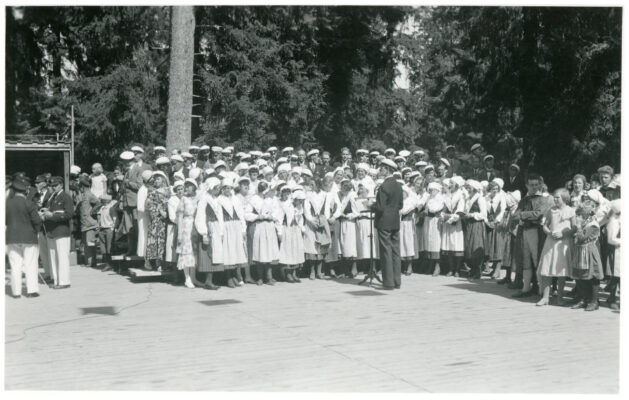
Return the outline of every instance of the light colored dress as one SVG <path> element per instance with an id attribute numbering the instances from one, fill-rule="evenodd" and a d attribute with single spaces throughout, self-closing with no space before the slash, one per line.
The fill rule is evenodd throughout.
<path id="1" fill-rule="evenodd" d="M 610 247 L 613 247 L 613 251 L 609 251 L 607 264 L 608 268 L 613 267 L 612 276 L 617 277 L 621 277 L 620 254 L 621 239 L 620 236 L 620 217 L 617 215 L 612 215 L 609 220 L 607 227 L 607 242 Z"/>
<path id="2" fill-rule="evenodd" d="M 276 219 L 277 211 L 277 202 L 271 198 L 263 198 L 255 194 L 250 200 L 250 208 L 245 211 L 246 218 L 252 219 L 251 215 L 264 218 L 252 222 L 253 230 L 251 249 L 252 249 L 251 260 L 254 263 L 268 263 L 277 264 L 279 261 L 279 254 L 278 231 L 281 229 L 279 223 Z"/>
<path id="3" fill-rule="evenodd" d="M 426 239 L 423 234 L 423 226 L 425 217 L 424 212 L 427 200 L 428 200 L 428 194 L 425 192 L 421 194 L 416 194 L 416 210 L 415 221 L 416 227 L 415 231 L 416 233 L 415 238 L 416 242 L 416 246 L 415 246 L 418 257 L 424 257 L 425 250 L 426 246 Z"/>
<path id="4" fill-rule="evenodd" d="M 283 215 L 282 220 L 282 229 L 281 240 L 279 248 L 279 263 L 288 266 L 297 266 L 305 263 L 304 250 L 304 242 L 303 238 L 304 224 L 303 210 L 297 209 L 292 203 L 290 199 L 280 203 Z"/>
<path id="5" fill-rule="evenodd" d="M 339 235 L 340 237 L 340 221 L 336 217 L 337 212 L 340 207 L 340 203 L 336 194 L 332 192 L 327 192 L 325 197 L 326 205 L 330 211 L 330 215 L 335 217 L 335 221 L 330 226 L 331 241 L 330 246 L 325 258 L 325 262 L 330 263 L 335 262 L 339 260 L 340 250 Z"/>
<path id="6" fill-rule="evenodd" d="M 359 215 L 357 206 L 355 202 L 355 192 L 350 192 L 342 199 L 339 197 L 340 206 L 337 211 L 336 215 L 338 220 L 340 221 L 340 233 L 338 236 L 340 255 L 345 259 L 357 258 L 357 246 L 356 223 L 355 218 Z"/>
<path id="7" fill-rule="evenodd" d="M 224 270 L 223 263 L 223 245 L 224 225 L 222 208 L 217 199 L 206 193 L 204 193 L 200 196 L 195 217 L 195 227 L 199 235 L 199 240 L 197 258 L 197 270 L 200 272 L 219 272 Z M 203 244 L 202 237 L 208 234 L 208 245 Z"/>
<path id="8" fill-rule="evenodd" d="M 463 227 L 460 214 L 465 211 L 465 200 L 461 190 L 457 190 L 456 192 L 451 194 L 444 199 L 443 220 L 441 235 L 441 250 L 443 254 L 459 257 L 463 257 L 464 253 L 464 238 Z"/>
<path id="9" fill-rule="evenodd" d="M 416 259 L 418 255 L 416 247 L 416 225 L 415 218 L 416 198 L 413 194 L 409 194 L 403 201 L 403 206 L 400 212 L 400 258 L 404 260 Z"/>
<path id="10" fill-rule="evenodd" d="M 222 195 L 218 197 L 218 201 L 221 205 L 223 210 L 224 232 L 223 239 L 223 262 L 225 271 L 245 266 L 247 262 L 247 246 L 245 237 L 246 231 L 246 223 L 244 219 L 244 211 L 240 209 L 239 202 L 235 201 L 233 196 L 227 197 Z"/>
<path id="11" fill-rule="evenodd" d="M 546 236 L 541 254 L 537 272 L 538 276 L 549 277 L 566 277 L 571 276 L 570 263 L 570 256 L 574 242 L 572 235 L 574 224 L 575 212 L 572 207 L 566 206 L 561 209 L 553 207 L 546 214 L 544 223 L 551 232 L 562 232 L 563 236 L 560 240 L 556 240 L 550 235 Z"/>
<path id="12" fill-rule="evenodd" d="M 506 237 L 506 231 L 501 224 L 505 215 L 506 205 L 505 194 L 501 191 L 494 196 L 494 198 L 486 198 L 487 208 L 487 222 L 494 222 L 495 226 L 492 228 L 487 225 L 486 229 L 487 234 L 486 239 L 486 254 L 490 261 L 502 261 Z"/>
<path id="13" fill-rule="evenodd" d="M 441 242 L 441 220 L 440 215 L 444 207 L 443 197 L 439 194 L 438 194 L 433 197 L 428 199 L 424 211 L 424 221 L 422 227 L 422 236 L 424 239 L 424 252 L 423 254 L 426 259 L 436 260 L 440 258 Z"/>
<path id="14" fill-rule="evenodd" d="M 176 251 L 178 255 L 177 263 L 177 267 L 179 270 L 196 266 L 195 247 L 193 244 L 194 219 L 197 206 L 196 198 L 193 198 L 184 196 L 181 200 L 177 212 L 177 226 L 178 230 L 177 237 L 177 246 Z"/>
<path id="15" fill-rule="evenodd" d="M 304 210 L 305 224 L 304 241 L 305 257 L 309 260 L 323 260 L 328 252 L 330 247 L 331 237 L 330 228 L 328 222 L 330 215 L 329 204 L 326 200 L 326 192 L 309 192 L 304 203 Z"/>
<path id="16" fill-rule="evenodd" d="M 144 257 L 146 249 L 146 245 L 149 227 L 149 222 L 150 218 L 145 208 L 147 196 L 148 196 L 148 189 L 146 185 L 142 185 L 139 189 L 137 193 L 137 215 L 138 227 L 137 250 L 137 255 L 140 257 Z"/>

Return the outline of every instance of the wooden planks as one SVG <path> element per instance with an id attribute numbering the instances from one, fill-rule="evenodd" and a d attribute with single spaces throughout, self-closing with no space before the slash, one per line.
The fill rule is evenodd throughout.
<path id="1" fill-rule="evenodd" d="M 489 280 L 473 283 L 463 279 L 414 275 L 403 279 L 402 289 L 373 296 L 356 296 L 355 291 L 371 290 L 352 281 L 304 281 L 300 284 L 279 283 L 275 287 L 248 285 L 241 288 L 212 291 L 187 288 L 160 282 L 132 283 L 129 278 L 84 267 L 72 267 L 72 289 L 55 291 L 42 286 L 39 299 L 6 299 L 5 389 L 178 390 L 258 391 L 465 392 L 511 392 L 614 393 L 618 387 L 619 314 L 604 308 L 592 313 L 556 307 L 535 307 L 533 299 L 522 301 L 509 298 L 513 292 Z M 113 310 L 111 314 L 84 314 L 84 309 Z"/>

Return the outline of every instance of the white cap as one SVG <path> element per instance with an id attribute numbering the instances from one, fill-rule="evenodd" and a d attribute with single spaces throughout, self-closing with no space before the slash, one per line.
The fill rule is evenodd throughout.
<path id="1" fill-rule="evenodd" d="M 297 189 L 299 190 L 294 191 L 293 196 L 292 196 L 294 200 L 305 200 L 306 198 L 305 194 L 303 190 Z"/>
<path id="2" fill-rule="evenodd" d="M 191 168 L 189 172 L 189 178 L 196 179 L 202 174 L 203 170 L 200 168 Z"/>
<path id="3" fill-rule="evenodd" d="M 376 150 L 372 151 L 369 153 L 371 157 L 372 156 L 378 156 L 381 154 L 377 151 Z"/>
<path id="4" fill-rule="evenodd" d="M 394 149 L 392 148 L 387 148 L 384 152 L 385 155 L 390 153 L 394 154 L 396 153 Z"/>
<path id="5" fill-rule="evenodd" d="M 152 176 L 153 171 L 149 170 L 144 170 L 141 175 L 143 181 L 148 181 Z"/>
<path id="6" fill-rule="evenodd" d="M 266 174 L 272 173 L 274 172 L 272 167 L 267 166 L 263 168 L 262 171 L 261 171 L 263 175 L 268 175 Z"/>
<path id="7" fill-rule="evenodd" d="M 288 162 L 288 158 L 286 157 L 281 157 L 277 159 L 277 163 L 279 164 L 283 163 L 287 163 Z"/>
<path id="8" fill-rule="evenodd" d="M 143 151 L 142 147 L 138 146 L 133 146 L 131 149 L 131 151 L 135 152 L 144 153 L 144 149 Z"/>
<path id="9" fill-rule="evenodd" d="M 384 158 L 380 163 L 385 165 L 394 169 L 397 169 L 397 165 L 392 160 Z"/>
<path id="10" fill-rule="evenodd" d="M 188 158 L 193 159 L 194 157 L 191 153 L 187 152 L 182 152 L 181 156 L 184 158 Z"/>
<path id="11" fill-rule="evenodd" d="M 366 149 L 358 149 L 356 152 L 357 155 L 364 154 L 365 154 L 365 155 L 369 153 Z"/>
<path id="12" fill-rule="evenodd" d="M 200 147 L 195 145 L 190 145 L 189 147 L 189 151 L 196 150 L 200 150 Z"/>
<path id="13" fill-rule="evenodd" d="M 301 174 L 304 175 L 306 175 L 312 178 L 313 177 L 313 173 L 309 170 L 311 169 L 304 168 L 301 170 Z"/>
<path id="14" fill-rule="evenodd" d="M 263 153 L 261 151 L 254 150 L 249 152 L 249 154 L 252 156 L 261 157 Z"/>
<path id="15" fill-rule="evenodd" d="M 151 178 L 153 178 L 158 175 L 162 177 L 167 181 L 168 181 L 166 174 L 162 171 L 158 170 L 157 171 L 153 171 L 151 175 Z"/>
<path id="16" fill-rule="evenodd" d="M 218 169 L 218 167 L 222 167 L 220 166 L 227 168 L 227 167 L 226 163 L 222 160 L 220 160 L 216 162 L 214 166 L 214 169 Z"/>
<path id="17" fill-rule="evenodd" d="M 405 163 L 406 159 L 403 156 L 399 155 L 395 157 L 394 156 L 394 160 L 397 162 L 398 161 L 404 161 Z"/>
<path id="18" fill-rule="evenodd" d="M 454 176 L 450 179 L 452 183 L 453 183 L 459 186 L 459 187 L 463 187 L 465 185 L 465 181 L 462 177 L 457 175 L 458 176 Z"/>
<path id="19" fill-rule="evenodd" d="M 120 158 L 127 161 L 131 160 L 135 157 L 134 156 L 133 152 L 129 151 L 125 151 L 120 154 Z"/>
<path id="20" fill-rule="evenodd" d="M 248 169 L 248 164 L 246 163 L 238 163 L 234 169 L 235 171 L 246 170 Z"/>
<path id="21" fill-rule="evenodd" d="M 319 150 L 317 149 L 314 149 L 310 150 L 307 154 L 308 157 L 318 154 L 319 154 Z"/>
<path id="22" fill-rule="evenodd" d="M 481 147 L 481 145 L 477 143 L 471 146 L 471 150 L 472 152 Z"/>
<path id="23" fill-rule="evenodd" d="M 439 161 L 440 162 L 449 168 L 450 168 L 450 164 L 448 160 L 445 158 L 440 158 Z"/>
<path id="24" fill-rule="evenodd" d="M 603 195 L 599 191 L 595 189 L 592 189 L 587 191 L 587 196 L 590 200 L 594 201 L 599 204 L 601 204 L 604 200 L 605 199 Z"/>
<path id="25" fill-rule="evenodd" d="M 406 158 L 407 157 L 411 154 L 410 151 L 406 150 L 401 150 L 398 154 L 401 156 Z"/>
<path id="26" fill-rule="evenodd" d="M 162 156 L 160 157 L 158 157 L 155 162 L 157 166 L 158 165 L 161 165 L 170 164 L 170 160 L 168 157 Z"/>
<path id="27" fill-rule="evenodd" d="M 222 154 L 228 154 L 232 153 L 232 150 L 228 147 L 225 148 L 221 150 Z"/>
<path id="28" fill-rule="evenodd" d="M 183 180 L 175 180 L 175 182 L 173 184 L 173 189 L 174 189 L 180 186 L 183 186 L 184 182 Z"/>
<path id="29" fill-rule="evenodd" d="M 194 179 L 190 178 L 186 178 L 184 182 L 184 184 L 190 184 L 194 185 L 195 188 L 198 189 L 198 185 L 196 181 Z"/>
<path id="30" fill-rule="evenodd" d="M 440 191 L 441 189 L 441 185 L 439 183 L 435 182 L 432 182 L 428 184 L 428 190 L 436 190 Z"/>
<path id="31" fill-rule="evenodd" d="M 287 163 L 281 163 L 277 168 L 278 172 L 283 171 L 290 172 L 291 170 L 291 168 L 289 164 Z"/>
<path id="32" fill-rule="evenodd" d="M 485 161 L 489 159 L 494 159 L 494 156 L 490 154 L 488 155 L 487 155 L 482 159 Z"/>
<path id="33" fill-rule="evenodd" d="M 401 169 L 401 173 L 404 174 L 406 172 L 411 172 L 413 171 L 412 168 L 408 167 L 405 167 Z"/>
<path id="34" fill-rule="evenodd" d="M 504 185 L 504 181 L 500 178 L 495 178 L 491 181 L 497 184 L 501 190 L 503 189 Z"/>
<path id="35" fill-rule="evenodd" d="M 415 167 L 422 168 L 429 164 L 425 161 L 419 161 L 415 163 Z"/>
<path id="36" fill-rule="evenodd" d="M 268 152 L 276 151 L 278 150 L 276 146 L 272 146 L 268 148 L 267 151 Z"/>
<path id="37" fill-rule="evenodd" d="M 184 160 L 182 156 L 178 155 L 174 155 L 170 158 L 171 160 L 172 161 L 184 162 Z"/>
<path id="38" fill-rule="evenodd" d="M 270 158 L 271 156 L 272 155 L 268 152 L 263 152 L 265 153 L 262 153 L 261 157 L 264 158 Z"/>
<path id="39" fill-rule="evenodd" d="M 218 146 L 212 146 L 211 149 L 211 151 L 216 153 L 217 152 L 222 152 L 222 147 Z"/>
<path id="40" fill-rule="evenodd" d="M 75 165 L 72 165 L 70 169 L 70 173 L 75 174 L 77 175 L 81 173 L 81 168 Z"/>
<path id="41" fill-rule="evenodd" d="M 479 191 L 479 192 L 482 191 L 482 186 L 478 181 L 471 179 L 469 179 L 466 181 L 467 185 L 471 186 L 474 190 Z"/>
<path id="42" fill-rule="evenodd" d="M 255 164 L 250 164 L 252 165 L 249 165 L 247 169 L 250 170 L 254 170 L 252 169 L 259 170 L 259 166 Z"/>
<path id="43" fill-rule="evenodd" d="M 221 180 L 215 177 L 210 177 L 205 180 L 205 184 L 206 186 L 209 190 L 213 190 L 217 186 L 221 184 Z"/>
<path id="44" fill-rule="evenodd" d="M 291 169 L 291 173 L 295 173 L 300 174 L 302 173 L 301 168 L 297 166 L 298 167 L 294 167 Z"/>
<path id="45" fill-rule="evenodd" d="M 241 176 L 243 177 L 239 177 L 238 181 L 239 185 L 240 183 L 245 182 L 245 181 L 250 183 L 251 182 L 250 178 L 246 176 Z"/>
<path id="46" fill-rule="evenodd" d="M 207 145 L 202 145 L 200 148 L 201 151 L 210 151 L 210 147 Z"/>
<path id="47" fill-rule="evenodd" d="M 291 152 L 294 151 L 293 147 L 286 147 L 283 149 L 282 150 L 283 153 L 287 152 Z"/>
<path id="48" fill-rule="evenodd" d="M 415 155 L 423 155 L 426 153 L 422 150 L 416 150 L 412 153 Z"/>
<path id="49" fill-rule="evenodd" d="M 361 169 L 367 172 L 368 172 L 370 167 L 365 163 L 357 163 L 355 166 L 356 170 Z"/>
<path id="50" fill-rule="evenodd" d="M 155 146 L 154 149 L 154 151 L 160 151 L 165 152 L 167 151 L 165 147 L 163 146 Z"/>

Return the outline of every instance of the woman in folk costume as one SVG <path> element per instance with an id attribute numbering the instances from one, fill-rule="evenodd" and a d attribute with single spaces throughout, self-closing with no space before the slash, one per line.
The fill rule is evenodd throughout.
<path id="1" fill-rule="evenodd" d="M 188 178 L 184 182 L 184 194 L 179 203 L 177 210 L 177 246 L 176 251 L 178 255 L 177 262 L 177 268 L 184 271 L 185 281 L 185 286 L 189 288 L 194 288 L 196 283 L 200 287 L 201 283 L 197 281 L 194 271 L 196 264 L 196 259 L 195 255 L 196 245 L 193 235 L 195 214 L 197 207 L 196 191 L 198 186 L 194 179 Z"/>
<path id="2" fill-rule="evenodd" d="M 464 227 L 465 247 L 464 254 L 468 264 L 471 269 L 470 276 L 473 279 L 481 279 L 481 269 L 485 254 L 486 233 L 485 226 L 487 215 L 485 198 L 482 194 L 483 190 L 481 184 L 477 181 L 469 179 L 466 183 L 467 190 L 470 197 L 467 201 L 464 217 Z"/>
<path id="3" fill-rule="evenodd" d="M 612 276 L 610 282 L 609 292 L 610 294 L 607 300 L 607 303 L 612 310 L 619 310 L 619 300 L 617 297 L 617 291 L 620 286 L 620 277 L 621 273 L 620 258 L 620 247 L 621 243 L 620 234 L 620 226 L 621 202 L 620 198 L 615 200 L 611 201 L 611 208 L 609 220 L 607 227 L 607 242 L 611 250 L 608 256 L 608 260 L 607 264 L 612 268 Z"/>
<path id="4" fill-rule="evenodd" d="M 279 238 L 280 239 L 279 254 L 279 263 L 282 264 L 287 282 L 294 283 L 298 283 L 302 281 L 296 276 L 296 270 L 305 262 L 304 253 L 303 231 L 304 227 L 303 202 L 305 195 L 302 191 L 296 191 L 294 195 L 291 195 L 291 187 L 286 185 L 280 189 L 281 227 Z"/>
<path id="5" fill-rule="evenodd" d="M 464 238 L 463 227 L 461 217 L 465 210 L 465 197 L 462 188 L 465 184 L 464 178 L 458 176 L 453 176 L 449 181 L 449 194 L 444 197 L 444 208 L 442 212 L 441 250 L 442 256 L 442 263 L 447 269 L 447 276 L 459 276 L 461 263 L 464 253 Z"/>
<path id="6" fill-rule="evenodd" d="M 144 258 L 149 225 L 149 218 L 145 207 L 149 189 L 149 182 L 152 176 L 152 170 L 144 170 L 142 174 L 143 185 L 139 189 L 137 193 L 138 236 L 137 245 L 137 255 Z"/>
<path id="7" fill-rule="evenodd" d="M 367 190 L 367 196 L 371 197 L 375 196 L 375 183 L 372 178 L 368 174 L 369 168 L 368 164 L 362 163 L 356 164 L 356 177 L 353 181 L 354 189 L 358 193 L 358 186 L 361 185 Z"/>
<path id="8" fill-rule="evenodd" d="M 233 190 L 235 183 L 233 179 L 229 177 L 223 179 L 222 184 L 221 194 L 217 199 L 222 208 L 224 225 L 223 246 L 223 261 L 224 267 L 227 277 L 227 286 L 231 288 L 244 285 L 240 269 L 247 263 L 246 234 L 246 223 L 244 217 L 244 210 L 241 209 L 240 202 L 234 200 Z"/>
<path id="9" fill-rule="evenodd" d="M 248 261 L 244 268 L 245 273 L 244 282 L 248 284 L 258 284 L 258 282 L 253 280 L 251 273 L 251 266 L 252 262 L 251 258 L 252 254 L 252 246 L 254 227 L 252 222 L 255 218 L 250 211 L 252 210 L 249 202 L 251 197 L 250 192 L 250 179 L 246 176 L 242 176 L 238 178 L 238 185 L 237 192 L 234 196 L 235 201 L 239 202 L 240 207 L 244 213 L 247 229 L 247 240 L 246 238 Z"/>
<path id="10" fill-rule="evenodd" d="M 258 192 L 250 198 L 248 209 L 245 212 L 245 216 L 250 222 L 253 232 L 251 248 L 251 262 L 256 266 L 257 272 L 257 285 L 262 285 L 265 276 L 268 285 L 274 285 L 275 281 L 272 276 L 273 268 L 279 261 L 279 248 L 278 239 L 279 221 L 275 220 L 278 213 L 277 206 L 274 196 L 274 191 L 266 181 L 260 181 L 257 186 Z"/>
<path id="11" fill-rule="evenodd" d="M 571 307 L 574 309 L 583 308 L 587 311 L 593 311 L 599 309 L 598 296 L 600 281 L 604 278 L 604 274 L 597 241 L 600 234 L 600 229 L 599 224 L 595 215 L 598 204 L 590 198 L 582 202 L 580 207 L 577 211 L 577 216 L 576 221 L 577 229 L 574 235 L 574 244 L 571 261 L 571 277 L 576 280 L 577 290 L 576 304 Z"/>
<path id="12" fill-rule="evenodd" d="M 216 290 L 220 287 L 213 284 L 213 273 L 224 271 L 223 260 L 223 240 L 224 230 L 223 213 L 222 208 L 218 200 L 221 188 L 219 179 L 215 177 L 209 177 L 204 183 L 207 191 L 199 196 L 199 200 L 195 217 L 195 227 L 200 237 L 197 256 L 197 272 L 206 273 L 206 278 L 203 287 L 210 290 Z"/>
<path id="13" fill-rule="evenodd" d="M 540 289 L 542 293 L 542 297 L 536 305 L 540 306 L 549 305 L 550 289 L 553 278 L 558 278 L 558 288 L 557 305 L 563 305 L 563 296 L 566 277 L 570 277 L 570 257 L 574 241 L 572 236 L 576 230 L 576 221 L 575 210 L 569 206 L 570 198 L 569 192 L 562 188 L 553 192 L 554 206 L 550 208 L 542 220 L 543 231 L 546 235 L 537 270 L 538 282 L 540 282 Z"/>
<path id="14" fill-rule="evenodd" d="M 310 180 L 304 183 L 306 198 L 304 204 L 305 230 L 304 237 L 304 248 L 306 261 L 310 262 L 310 279 L 323 279 L 324 277 L 322 269 L 323 265 L 323 261 L 329 249 L 331 237 L 330 229 L 328 221 L 330 217 L 329 205 L 326 201 L 326 192 L 317 190 L 316 184 L 314 180 Z"/>
<path id="15" fill-rule="evenodd" d="M 357 267 L 356 262 L 357 252 L 356 219 L 359 215 L 359 211 L 355 199 L 355 193 L 350 179 L 344 178 L 341 184 L 341 190 L 337 193 L 340 206 L 337 209 L 335 216 L 340 222 L 340 232 L 338 239 L 340 254 L 345 265 L 344 270 L 351 279 L 357 275 Z"/>
<path id="16" fill-rule="evenodd" d="M 518 226 L 518 221 L 513 220 L 512 215 L 516 210 L 521 199 L 520 192 L 517 190 L 513 192 L 505 192 L 505 201 L 506 211 L 499 229 L 503 229 L 505 233 L 505 239 L 501 267 L 506 270 L 506 277 L 496 282 L 499 284 L 512 284 L 511 274 L 515 269 L 516 258 L 515 257 L 515 250 L 516 238 Z"/>
<path id="17" fill-rule="evenodd" d="M 417 256 L 415 260 L 415 270 L 423 274 L 425 267 L 424 248 L 425 248 L 422 234 L 422 230 L 424 219 L 424 210 L 426 202 L 428 198 L 428 194 L 426 190 L 426 183 L 422 175 L 418 171 L 414 178 L 409 178 L 411 184 L 411 188 L 414 194 L 416 200 L 415 217 L 415 247 Z"/>
<path id="18" fill-rule="evenodd" d="M 492 279 L 500 278 L 501 264 L 503 257 L 506 232 L 502 223 L 506 212 L 506 204 L 505 195 L 502 190 L 503 180 L 496 177 L 493 181 L 488 183 L 488 194 L 486 198 L 487 204 L 487 212 L 486 231 L 487 235 L 486 252 L 489 261 L 492 265 L 493 269 L 492 275 Z"/>
<path id="19" fill-rule="evenodd" d="M 358 189 L 356 203 L 359 215 L 356 221 L 357 239 L 357 260 L 371 260 L 372 256 L 374 261 L 379 258 L 379 246 L 377 237 L 377 233 L 368 203 L 371 200 L 369 195 L 370 191 L 361 184 L 359 184 Z M 372 267 L 368 264 L 367 271 Z"/>
<path id="20" fill-rule="evenodd" d="M 170 197 L 167 204 L 168 215 L 167 224 L 167 232 L 165 256 L 165 261 L 168 263 L 176 263 L 177 259 L 176 247 L 177 245 L 177 216 L 176 212 L 184 192 L 184 180 L 176 180 L 172 188 L 173 193 Z"/>
<path id="21" fill-rule="evenodd" d="M 572 190 L 570 194 L 570 204 L 574 209 L 578 208 L 586 196 L 586 191 L 587 193 L 586 187 L 587 181 L 584 175 L 578 174 L 573 177 L 572 182 Z"/>
<path id="22" fill-rule="evenodd" d="M 412 261 L 417 258 L 416 239 L 415 211 L 417 204 L 417 198 L 410 187 L 402 184 L 403 194 L 403 206 L 400 212 L 400 229 L 399 233 L 400 237 L 400 258 L 402 262 L 402 270 L 407 277 L 412 274 Z"/>
<path id="23" fill-rule="evenodd" d="M 441 190 L 441 185 L 435 181 L 428 184 L 428 197 L 424 211 L 424 222 L 422 228 L 422 235 L 425 239 L 425 257 L 427 261 L 428 273 L 432 272 L 433 277 L 440 275 L 440 268 L 438 262 L 440 258 L 441 242 L 441 214 L 445 206 Z"/>
<path id="24" fill-rule="evenodd" d="M 145 208 L 148 212 L 150 220 L 147 238 L 145 261 L 145 268 L 150 270 L 153 269 L 152 262 L 154 262 L 156 267 L 161 271 L 161 263 L 164 258 L 164 254 L 166 239 L 166 225 L 168 218 L 168 212 L 167 207 L 170 189 L 168 185 L 168 180 L 165 174 L 161 171 L 157 171 L 152 173 L 152 187 L 149 192 L 146 199 Z"/>
<path id="25" fill-rule="evenodd" d="M 332 192 L 333 184 L 333 177 L 331 173 L 325 175 L 323 182 L 323 188 L 325 192 L 325 206 L 329 211 L 330 216 L 328 221 L 330 229 L 330 246 L 324 260 L 327 265 L 329 265 L 329 274 L 332 278 L 336 278 L 335 267 L 339 261 L 340 249 L 339 243 L 340 227 L 340 222 L 336 216 L 337 212 L 341 206 L 336 192 Z"/>
<path id="26" fill-rule="evenodd" d="M 336 195 L 340 190 L 341 188 L 341 183 L 345 178 L 345 173 L 343 168 L 341 167 L 337 167 L 333 172 L 333 182 L 331 186 L 330 192 Z"/>

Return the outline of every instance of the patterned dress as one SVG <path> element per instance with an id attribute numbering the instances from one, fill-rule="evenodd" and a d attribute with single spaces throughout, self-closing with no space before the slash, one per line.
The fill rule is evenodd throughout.
<path id="1" fill-rule="evenodd" d="M 194 216 L 196 209 L 196 199 L 189 197 L 182 197 L 177 213 L 178 215 L 178 221 L 177 225 L 178 229 L 177 240 L 177 247 L 176 251 L 178 255 L 177 264 L 177 268 L 181 270 L 184 268 L 195 267 L 196 263 L 195 254 L 195 249 L 193 245 Z"/>
<path id="2" fill-rule="evenodd" d="M 554 239 L 551 235 L 546 236 L 540 258 L 538 269 L 538 275 L 549 277 L 567 277 L 571 275 L 569 258 L 572 251 L 573 242 L 572 233 L 572 222 L 575 216 L 574 209 L 568 206 L 560 209 L 554 207 L 549 210 L 546 215 L 546 225 L 551 232 L 559 232 L 563 233 L 563 237 L 558 240 Z"/>
<path id="3" fill-rule="evenodd" d="M 583 227 L 578 229 L 575 235 L 575 245 L 573 248 L 571 262 L 572 268 L 571 277 L 574 279 L 589 280 L 593 278 L 601 280 L 604 278 L 603 268 L 597 242 L 600 235 L 600 229 L 597 222 L 594 218 L 590 217 L 585 223 Z"/>
<path id="4" fill-rule="evenodd" d="M 157 259 L 161 261 L 164 257 L 166 240 L 166 229 L 167 217 L 162 216 L 162 213 L 167 214 L 167 210 L 168 196 L 162 191 L 158 189 L 152 189 L 147 196 L 146 205 L 150 218 L 147 240 L 146 251 L 146 259 L 153 260 Z"/>

